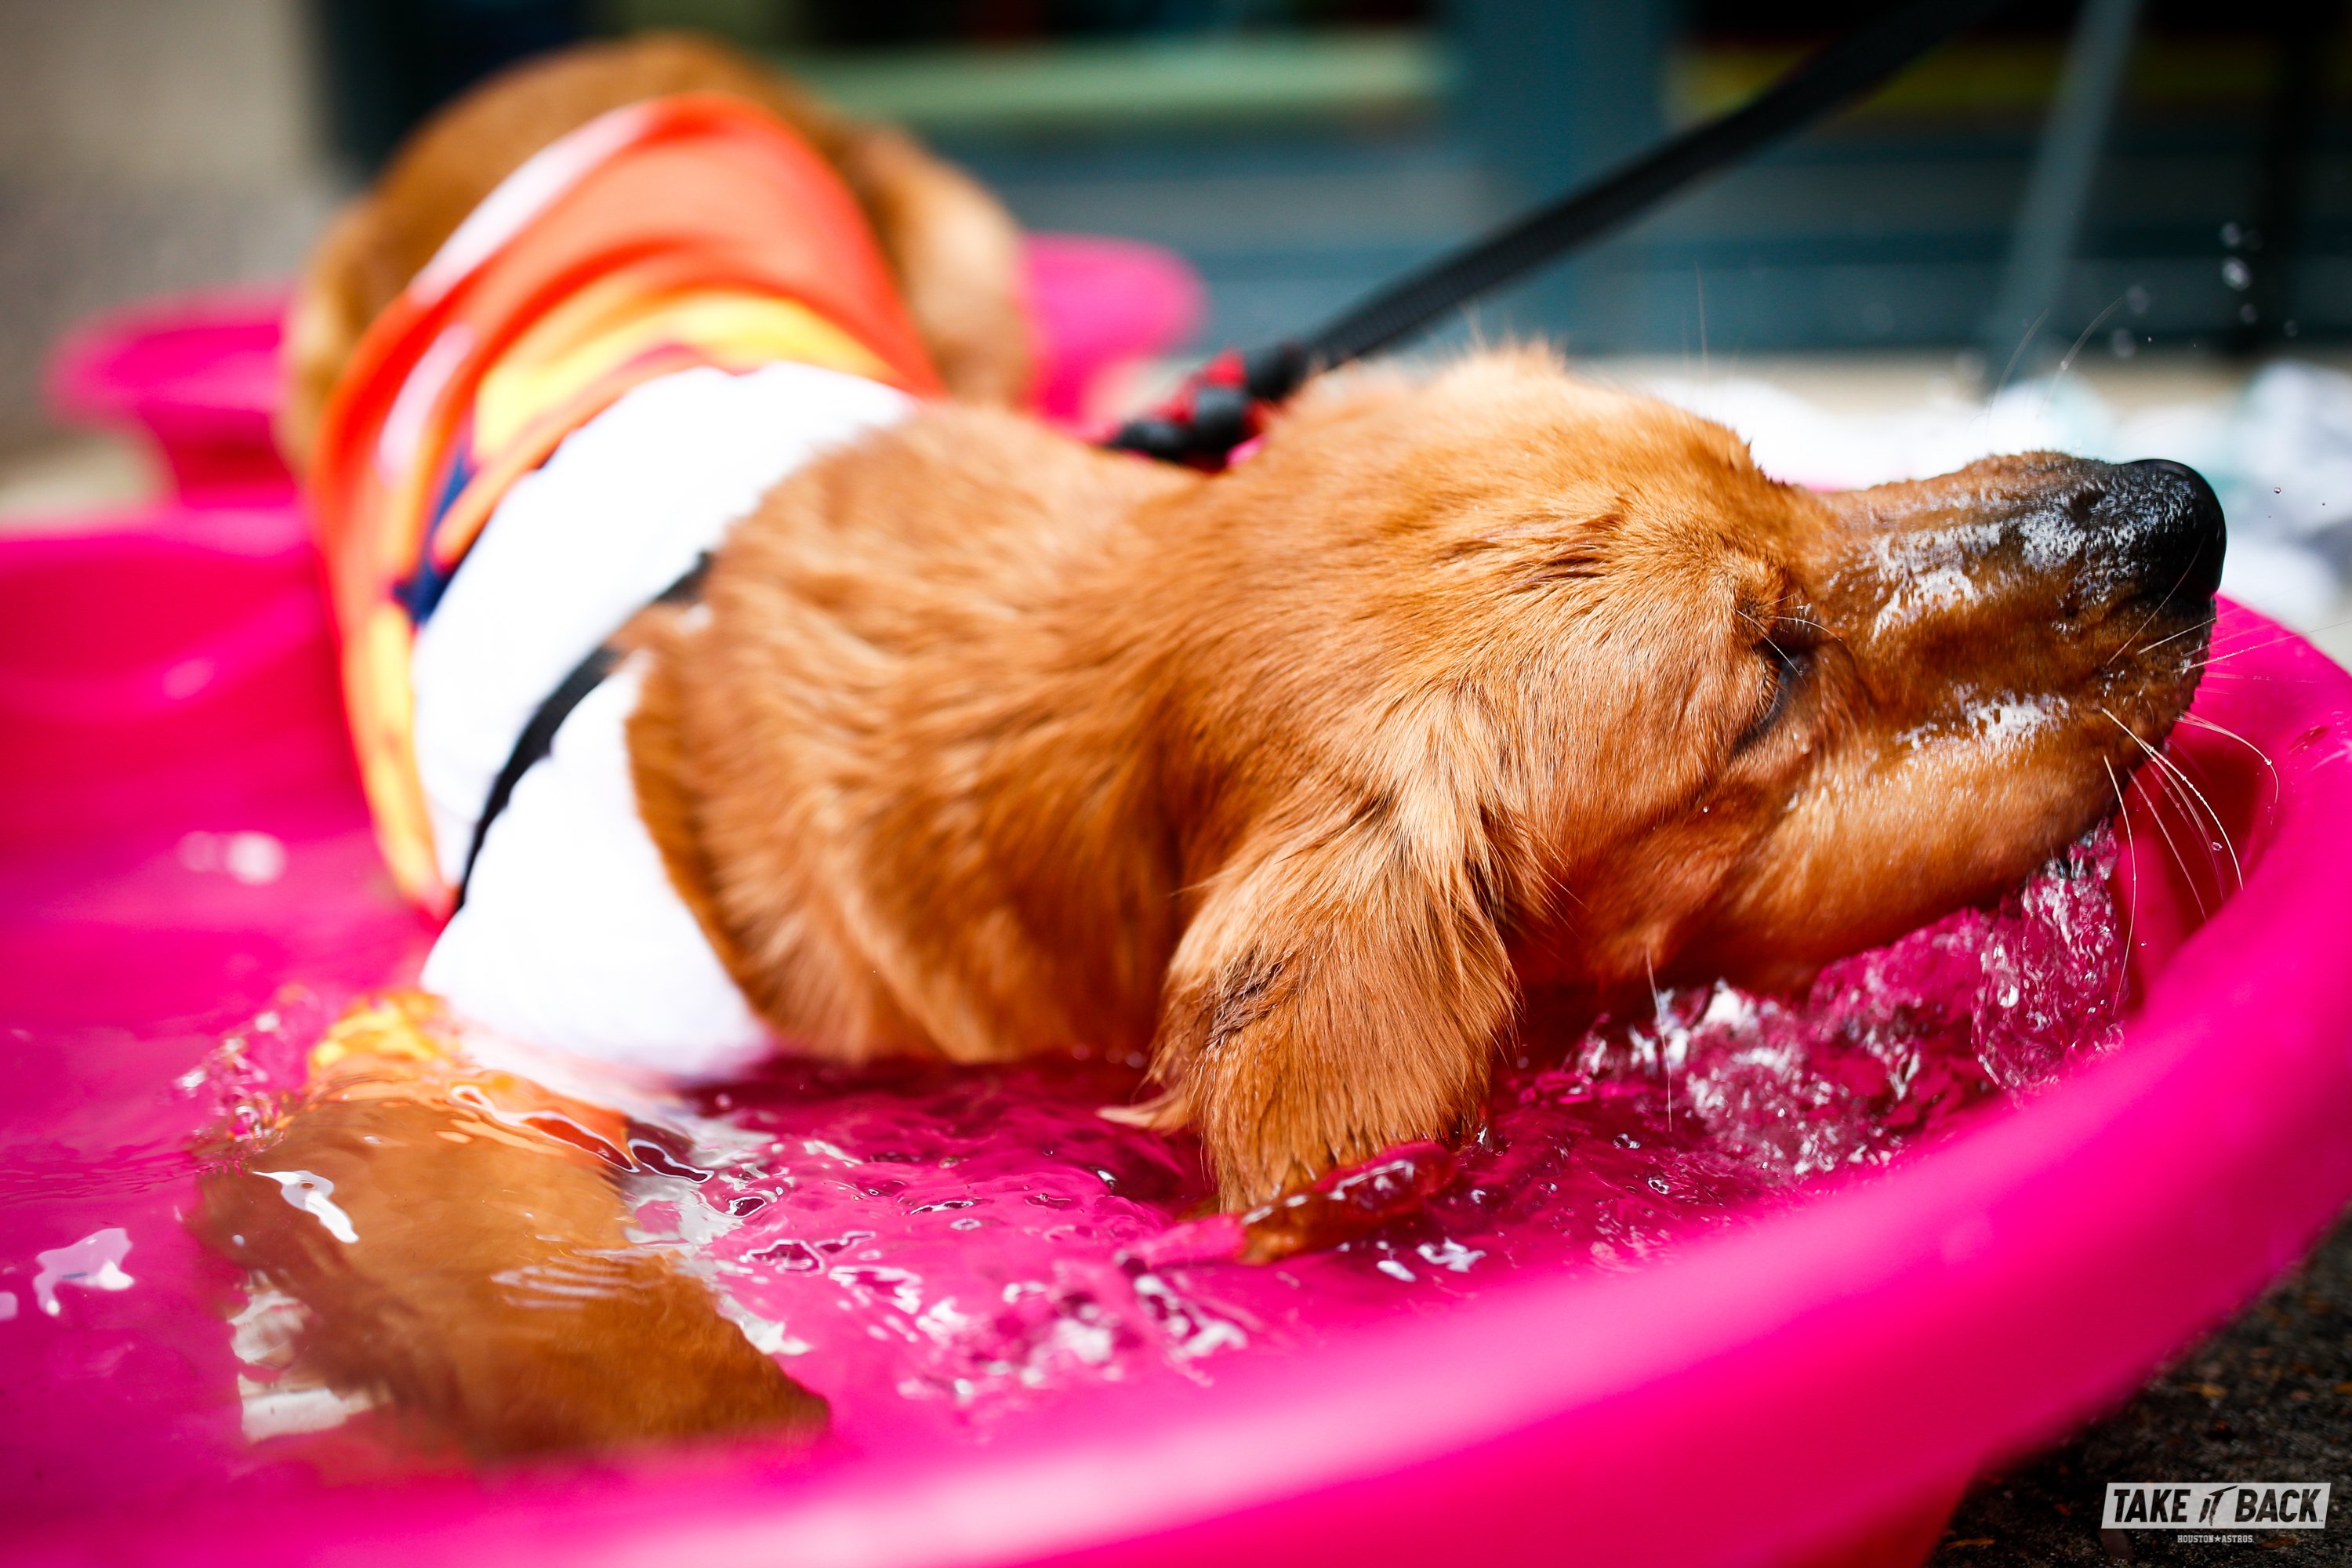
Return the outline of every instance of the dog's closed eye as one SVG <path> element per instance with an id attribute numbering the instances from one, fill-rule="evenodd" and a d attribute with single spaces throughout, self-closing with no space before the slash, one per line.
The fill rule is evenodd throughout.
<path id="1" fill-rule="evenodd" d="M 1770 733 L 1795 703 L 1814 667 L 1821 635 L 1813 623 L 1800 616 L 1784 615 L 1775 619 L 1754 647 L 1765 671 L 1763 703 L 1736 743 L 1736 750 L 1746 750 Z"/>

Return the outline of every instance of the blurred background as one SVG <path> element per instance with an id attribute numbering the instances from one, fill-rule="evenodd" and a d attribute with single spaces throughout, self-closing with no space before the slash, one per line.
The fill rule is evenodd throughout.
<path id="1" fill-rule="evenodd" d="M 1685 124 L 1738 103 L 1805 52 L 1878 9 L 1858 0 L 0 0 L 0 513 L 24 517 L 136 496 L 154 481 L 136 444 L 61 431 L 42 397 L 42 363 L 63 331 L 97 311 L 161 291 L 287 277 L 325 216 L 431 107 L 501 64 L 569 39 L 652 27 L 700 27 L 772 56 L 846 108 L 907 122 L 992 184 L 1029 227 L 1133 237 L 1181 252 L 1207 289 L 1192 356 L 1304 331 L 1383 280 Z M 2346 112 L 2352 62 L 2342 0 L 2099 0 L 2011 5 L 1851 111 L 1708 182 L 1567 268 L 1475 308 L 1433 342 L 1543 333 L 1591 364 L 1728 417 L 1790 477 L 1843 484 L 1951 462 L 1996 445 L 2058 444 L 2101 457 L 2165 452 L 2207 467 L 2231 507 L 2233 590 L 2310 628 L 2343 618 L 2352 502 L 2352 128 Z M 1182 367 L 1181 355 L 1125 390 L 1139 398 Z"/>

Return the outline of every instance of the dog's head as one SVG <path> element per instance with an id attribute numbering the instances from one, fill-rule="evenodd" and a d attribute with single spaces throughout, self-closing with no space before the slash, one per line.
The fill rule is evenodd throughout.
<path id="1" fill-rule="evenodd" d="M 1748 848 L 1688 938 L 1685 963 L 1774 982 L 2013 884 L 2047 855 L 2122 803 L 2122 783 L 2158 747 L 2189 704 L 2205 659 L 2226 540 L 2221 506 L 2194 470 L 2158 459 L 2114 466 L 2042 452 L 1981 461 L 1944 478 L 1816 498 L 1763 552 L 1787 595 L 1755 646 L 1771 680 L 1763 720 L 1740 737 L 1762 787 L 1723 780 Z"/>
<path id="2" fill-rule="evenodd" d="M 2219 504 L 2193 471 L 2164 461 L 2110 466 L 2046 453 L 1987 460 L 1941 479 L 1826 496 L 1769 479 L 1729 430 L 1654 400 L 1577 383 L 1541 355 L 1482 355 L 1425 384 L 1340 395 L 1277 436 L 1235 479 L 1321 509 L 1334 562 L 1374 549 L 1392 571 L 1347 592 L 1336 615 L 1382 627 L 1389 660 L 1375 680 L 1382 742 L 1358 753 L 1395 759 L 1365 790 L 1378 800 L 1483 770 L 1449 805 L 1517 845 L 1496 854 L 1495 920 L 1524 978 L 1612 986 L 1673 971 L 1786 986 L 1828 960 L 2008 888 L 2117 804 L 2119 785 L 2185 711 L 2204 657 L 2225 539 Z"/>

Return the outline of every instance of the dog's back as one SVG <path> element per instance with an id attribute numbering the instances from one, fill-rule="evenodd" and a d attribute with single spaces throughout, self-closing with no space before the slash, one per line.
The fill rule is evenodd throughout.
<path id="1" fill-rule="evenodd" d="M 705 613 L 670 616 L 630 738 L 646 817 L 754 1004 L 803 1041 L 840 1058 L 910 1051 L 983 1061 L 1080 1043 L 1115 1054 L 1143 1050 L 1179 911 L 1146 710 L 1158 698 L 1130 575 L 1155 543 L 1146 516 L 1153 501 L 1190 492 L 1199 476 L 1093 451 L 1009 414 L 940 408 L 810 467 L 779 488 L 720 550 Z"/>

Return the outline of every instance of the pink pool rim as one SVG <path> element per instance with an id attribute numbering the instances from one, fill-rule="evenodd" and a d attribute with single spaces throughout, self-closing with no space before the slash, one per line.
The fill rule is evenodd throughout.
<path id="1" fill-rule="evenodd" d="M 1362 1326 L 1314 1351 L 1223 1360 L 1206 1386 L 1074 1389 L 1050 1412 L 984 1444 L 786 1461 L 757 1448 L 513 1474 L 493 1487 L 432 1479 L 308 1491 L 264 1508 L 107 1510 L 16 1537 L 0 1554 L 22 1563 L 653 1563 L 751 1561 L 880 1568 L 1034 1563 L 1297 1564 L 1354 1559 L 1706 1564 L 1917 1561 L 1969 1478 L 2100 1409 L 2288 1265 L 2352 1193 L 2352 681 L 2302 640 L 2232 606 L 2192 726 L 2180 736 L 2244 855 L 2244 881 L 2181 874 L 2144 835 L 2129 868 L 2142 999 L 2122 1047 L 2039 1099 L 1803 1205 L 1626 1276 L 1520 1274 L 1447 1310 Z M 229 813 L 296 842 L 358 831 L 308 546 L 288 510 L 170 509 L 96 530 L 0 542 L 0 860 L 19 906 L 0 925 L 10 1003 L 37 1019 L 89 972 L 30 970 L 56 921 L 105 921 L 76 903 L 76 879 Z M 117 949 L 126 1008 L 202 994 L 208 972 L 147 973 L 128 926 Z M 286 919 L 332 923 L 348 891 L 288 880 Z M 17 1324 L 0 1324 L 0 1368 L 14 1358 Z"/>

